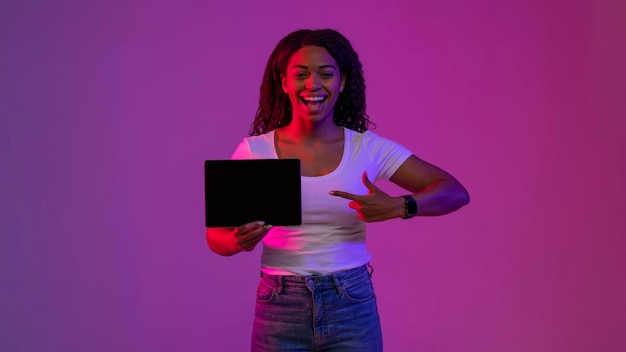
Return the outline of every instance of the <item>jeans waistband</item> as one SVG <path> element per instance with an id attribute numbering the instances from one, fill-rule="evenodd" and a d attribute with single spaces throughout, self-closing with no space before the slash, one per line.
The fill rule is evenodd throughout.
<path id="1" fill-rule="evenodd" d="M 323 275 L 310 275 L 306 276 L 296 275 L 276 275 L 264 273 L 261 270 L 261 277 L 272 278 L 279 278 L 292 282 L 305 282 L 309 279 L 315 279 L 319 281 L 332 281 L 336 278 L 342 278 L 347 277 L 360 272 L 364 270 L 368 272 L 370 276 L 373 274 L 373 267 L 368 263 L 361 266 L 354 268 L 331 273 Z"/>
<path id="2" fill-rule="evenodd" d="M 324 287 L 339 286 L 341 282 L 346 281 L 357 280 L 366 276 L 372 277 L 373 268 L 369 263 L 355 268 L 323 275 L 312 275 L 308 276 L 292 275 L 276 275 L 261 273 L 263 280 L 270 283 L 281 291 L 284 286 L 306 286 L 310 288 L 314 285 Z"/>

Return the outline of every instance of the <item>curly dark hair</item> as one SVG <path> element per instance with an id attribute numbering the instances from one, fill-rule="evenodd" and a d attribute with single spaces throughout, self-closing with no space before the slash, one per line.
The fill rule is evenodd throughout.
<path id="1" fill-rule="evenodd" d="M 292 107 L 288 96 L 282 91 L 281 75 L 286 73 L 286 68 L 288 61 L 292 54 L 304 46 L 312 45 L 325 48 L 338 63 L 340 73 L 346 76 L 344 88 L 338 99 L 334 108 L 334 121 L 336 125 L 345 127 L 360 132 L 366 131 L 375 124 L 369 120 L 366 110 L 365 84 L 361 62 L 351 44 L 341 33 L 332 29 L 321 29 L 317 30 L 304 29 L 293 32 L 284 37 L 278 44 L 270 56 L 265 69 L 260 91 L 259 106 L 250 131 L 250 136 L 263 134 L 287 125 L 292 121 Z"/>

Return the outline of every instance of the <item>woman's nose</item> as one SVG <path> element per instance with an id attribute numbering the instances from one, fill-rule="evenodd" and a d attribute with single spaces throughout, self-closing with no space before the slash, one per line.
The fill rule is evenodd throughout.
<path id="1" fill-rule="evenodd" d="M 320 78 L 316 75 L 311 75 L 307 81 L 307 83 L 306 88 L 310 90 L 315 90 L 320 88 L 321 87 L 321 83 Z"/>

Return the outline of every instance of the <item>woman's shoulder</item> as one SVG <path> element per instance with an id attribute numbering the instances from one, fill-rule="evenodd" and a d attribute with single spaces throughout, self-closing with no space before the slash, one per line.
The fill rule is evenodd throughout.
<path id="1" fill-rule="evenodd" d="M 273 130 L 263 134 L 255 135 L 244 137 L 244 140 L 251 141 L 264 141 L 273 140 L 275 130 Z"/>
<path id="2" fill-rule="evenodd" d="M 381 135 L 375 132 L 368 130 L 361 132 L 350 130 L 349 134 L 350 134 L 351 145 L 353 149 L 360 150 L 369 153 L 374 153 L 376 154 L 381 153 L 400 152 L 403 154 L 410 154 L 410 151 L 403 145 L 390 138 Z"/>
<path id="3" fill-rule="evenodd" d="M 390 141 L 390 139 L 384 137 L 370 130 L 368 130 L 361 132 L 345 128 L 347 134 L 352 141 L 354 143 L 358 145 L 369 145 L 373 143 L 385 143 L 386 141 Z"/>
<path id="4" fill-rule="evenodd" d="M 264 134 L 244 137 L 236 149 L 234 156 L 241 158 L 272 158 L 275 156 L 274 149 L 274 130 Z"/>

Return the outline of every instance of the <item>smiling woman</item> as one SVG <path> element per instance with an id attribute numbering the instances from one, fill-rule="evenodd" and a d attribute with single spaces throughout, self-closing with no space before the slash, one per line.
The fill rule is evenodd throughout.
<path id="1" fill-rule="evenodd" d="M 292 108 L 292 125 L 319 123 L 323 121 L 334 125 L 333 119 L 333 110 L 339 94 L 343 90 L 345 83 L 345 75 L 340 75 L 337 63 L 324 47 L 309 45 L 301 48 L 290 57 L 286 73 L 281 77 L 283 91 L 289 96 Z"/>
<path id="2" fill-rule="evenodd" d="M 441 215 L 455 211 L 469 202 L 469 195 L 463 186 L 447 172 L 418 158 L 402 145 L 369 131 L 370 122 L 365 110 L 365 87 L 361 64 L 349 41 L 336 30 L 296 30 L 281 40 L 269 58 L 261 87 L 260 105 L 248 138 L 243 139 L 232 155 L 232 159 L 259 159 L 296 158 L 301 160 L 302 212 L 302 226 L 273 226 L 259 220 L 233 228 L 207 228 L 206 234 L 209 247 L 219 255 L 232 255 L 244 251 L 251 251 L 262 242 L 261 278 L 258 287 L 252 341 L 252 351 L 311 350 L 316 347 L 326 351 L 382 351 L 382 336 L 375 294 L 371 279 L 370 254 L 365 245 L 366 232 L 365 223 L 400 218 Z M 373 183 L 377 180 L 389 180 L 411 193 L 398 196 L 387 195 Z"/>

